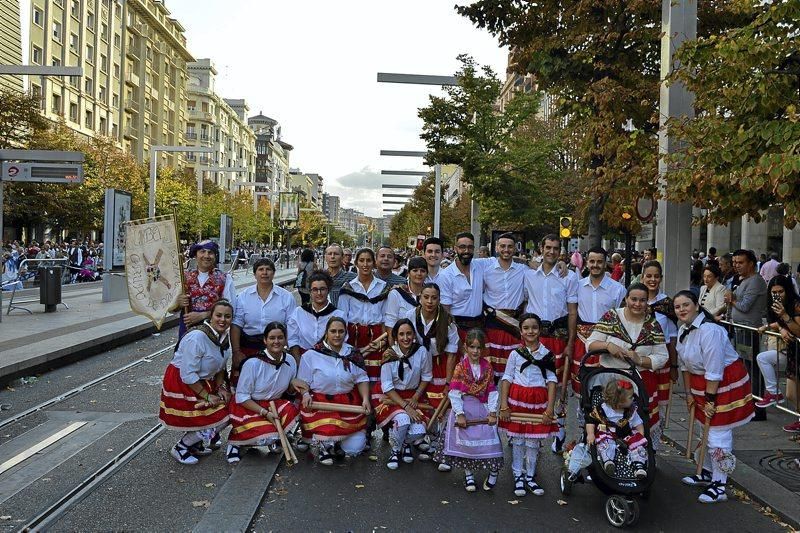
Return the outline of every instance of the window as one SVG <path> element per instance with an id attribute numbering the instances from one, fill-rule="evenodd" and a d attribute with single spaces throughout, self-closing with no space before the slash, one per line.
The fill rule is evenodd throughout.
<path id="1" fill-rule="evenodd" d="M 101 134 L 106 135 L 107 133 L 107 123 L 106 118 L 102 117 L 100 117 L 99 122 L 99 130 Z"/>
<path id="2" fill-rule="evenodd" d="M 60 114 L 63 112 L 62 108 L 62 104 L 61 95 L 53 93 L 52 98 L 52 109 L 51 107 L 52 112 L 56 114 Z"/>
<path id="3" fill-rule="evenodd" d="M 93 31 L 94 29 L 95 22 L 95 18 L 94 13 L 90 12 L 88 13 L 87 14 L 87 21 L 86 23 L 88 28 Z"/>
<path id="4" fill-rule="evenodd" d="M 61 66 L 61 59 L 57 57 L 53 56 L 52 59 L 52 66 L 56 66 L 55 67 Z"/>
<path id="5" fill-rule="evenodd" d="M 105 87 L 101 85 L 100 84 L 98 91 L 98 97 L 101 102 L 105 103 L 107 99 L 107 92 Z"/>
<path id="6" fill-rule="evenodd" d="M 42 10 L 38 7 L 34 5 L 33 12 L 33 23 L 42 28 L 44 23 L 44 18 Z"/>
<path id="7" fill-rule="evenodd" d="M 117 108 L 119 107 L 119 95 L 117 94 L 113 94 L 112 97 L 112 107 Z"/>
<path id="8" fill-rule="evenodd" d="M 93 93 L 93 82 L 92 78 L 85 78 L 85 92 L 89 93 Z"/>
<path id="9" fill-rule="evenodd" d="M 71 5 L 71 14 L 74 18 L 79 19 L 80 19 L 80 4 L 79 0 L 72 0 Z"/>
<path id="10" fill-rule="evenodd" d="M 54 4 L 60 7 L 63 7 L 63 0 L 53 0 Z"/>
<path id="11" fill-rule="evenodd" d="M 39 106 L 42 109 L 44 109 L 44 103 L 45 105 L 44 99 L 42 96 L 42 90 L 40 86 L 33 84 L 31 84 L 31 91 L 32 95 L 38 99 L 40 101 Z"/>
<path id="12" fill-rule="evenodd" d="M 59 41 L 61 41 L 63 33 L 62 30 L 62 26 L 60 22 L 54 21 L 53 24 L 53 38 Z"/>
<path id="13" fill-rule="evenodd" d="M 94 125 L 93 114 L 91 111 L 86 111 L 85 116 L 85 127 L 90 129 L 94 129 Z"/>
<path id="14" fill-rule="evenodd" d="M 115 33 L 114 38 L 114 45 L 116 48 L 120 48 L 121 44 L 121 38 L 120 34 Z"/>
<path id="15" fill-rule="evenodd" d="M 115 78 L 120 78 L 120 65 L 116 63 L 115 62 L 113 73 Z"/>
<path id="16" fill-rule="evenodd" d="M 86 60 L 91 63 L 94 63 L 94 48 L 91 44 L 87 44 L 86 49 Z"/>
<path id="17" fill-rule="evenodd" d="M 70 76 L 69 78 L 69 82 L 71 86 L 77 89 L 79 89 L 80 85 L 79 84 L 80 80 L 80 76 Z"/>
<path id="18" fill-rule="evenodd" d="M 108 40 L 108 25 L 104 22 L 101 26 L 101 39 L 107 42 Z"/>
<path id="19" fill-rule="evenodd" d="M 70 103 L 69 114 L 69 120 L 76 123 L 78 122 L 78 105 L 75 103 Z"/>
<path id="20" fill-rule="evenodd" d="M 32 46 L 32 62 L 35 64 L 40 65 L 42 64 L 43 52 L 41 48 L 37 46 L 33 45 L 35 46 Z"/>
<path id="21" fill-rule="evenodd" d="M 101 54 L 100 59 L 100 68 L 102 72 L 107 73 L 108 69 L 108 58 L 105 54 Z"/>
<path id="22" fill-rule="evenodd" d="M 73 33 L 71 33 L 70 38 L 70 46 L 71 50 L 77 53 L 79 49 L 79 38 L 77 34 Z"/>

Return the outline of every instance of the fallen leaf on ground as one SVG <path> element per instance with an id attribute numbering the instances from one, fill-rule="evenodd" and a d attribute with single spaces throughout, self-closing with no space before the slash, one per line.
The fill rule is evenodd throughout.
<path id="1" fill-rule="evenodd" d="M 520 503 L 520 501 L 518 500 L 508 500 L 508 503 L 512 505 L 516 505 Z"/>
<path id="2" fill-rule="evenodd" d="M 4 516 L 0 516 L 0 520 L 9 520 L 13 517 L 9 515 L 2 515 Z"/>
<path id="3" fill-rule="evenodd" d="M 210 507 L 210 501 L 208 500 L 201 500 L 197 501 L 193 501 L 191 502 L 193 507 L 197 508 L 202 507 L 206 508 Z"/>
<path id="4" fill-rule="evenodd" d="M 210 482 L 203 485 L 207 488 L 211 488 L 215 486 L 215 484 Z"/>
<path id="5" fill-rule="evenodd" d="M 377 461 L 378 459 L 378 457 L 374 455 L 371 455 L 367 458 L 372 461 Z"/>
<path id="6" fill-rule="evenodd" d="M 112 448 L 108 448 L 107 450 L 106 448 L 106 452 L 113 452 L 113 449 Z"/>
<path id="7" fill-rule="evenodd" d="M 444 505 L 449 504 L 449 501 L 443 500 L 440 502 Z"/>
<path id="8" fill-rule="evenodd" d="M 576 522 L 579 522 L 579 519 L 572 517 L 572 520 Z"/>
<path id="9" fill-rule="evenodd" d="M 568 505 L 568 502 L 564 500 L 559 499 L 558 501 L 557 499 L 557 504 L 561 505 L 559 506 L 564 506 Z"/>
<path id="10" fill-rule="evenodd" d="M 97 403 L 97 400 L 90 400 L 90 403 Z"/>
<path id="11" fill-rule="evenodd" d="M 355 488 L 360 489 L 366 487 L 362 484 L 357 484 L 356 483 Z"/>

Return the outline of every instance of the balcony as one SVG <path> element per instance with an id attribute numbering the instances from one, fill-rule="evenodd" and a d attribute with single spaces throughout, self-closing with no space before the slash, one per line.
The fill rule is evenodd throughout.
<path id="1" fill-rule="evenodd" d="M 129 46 L 128 46 L 126 51 L 126 55 L 130 58 L 139 61 L 140 57 L 138 52 L 135 47 Z"/>
<path id="2" fill-rule="evenodd" d="M 146 25 L 138 22 L 134 22 L 127 25 L 128 29 L 134 33 L 140 36 L 146 36 Z"/>
<path id="3" fill-rule="evenodd" d="M 128 110 L 138 113 L 139 111 L 139 104 L 136 100 L 132 99 L 126 99 L 125 102 L 125 109 Z"/>
<path id="4" fill-rule="evenodd" d="M 196 132 L 185 132 L 184 134 L 184 138 L 187 140 L 195 140 L 199 137 L 198 136 Z"/>
<path id="5" fill-rule="evenodd" d="M 125 138 L 134 139 L 138 139 L 138 133 L 133 127 L 129 126 L 125 128 L 124 132 L 124 136 Z"/>
<path id="6" fill-rule="evenodd" d="M 130 85 L 138 87 L 140 86 L 140 79 L 138 75 L 132 72 L 127 72 L 125 76 L 125 82 Z"/>
<path id="7" fill-rule="evenodd" d="M 201 120 L 208 122 L 213 122 L 214 118 L 212 114 L 210 113 L 194 109 L 194 110 L 190 109 L 188 112 L 188 119 Z"/>

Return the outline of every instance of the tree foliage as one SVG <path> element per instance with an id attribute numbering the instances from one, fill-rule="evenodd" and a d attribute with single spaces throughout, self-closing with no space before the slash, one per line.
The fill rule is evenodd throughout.
<path id="1" fill-rule="evenodd" d="M 800 2 L 747 2 L 742 11 L 754 20 L 745 26 L 688 43 L 677 53 L 683 67 L 675 73 L 675 79 L 683 81 L 696 97 L 696 119 L 673 122 L 672 129 L 686 148 L 673 158 L 674 169 L 670 195 L 708 210 L 710 222 L 725 223 L 746 213 L 760 221 L 763 210 L 780 203 L 785 211 L 784 224 L 793 228 L 800 218 L 800 55 L 796 42 L 800 33 Z"/>
<path id="2" fill-rule="evenodd" d="M 575 141 L 575 157 L 583 184 L 575 190 L 576 216 L 587 221 L 590 244 L 599 244 L 603 222 L 613 227 L 619 225 L 622 212 L 632 206 L 638 196 L 657 194 L 657 146 L 661 19 L 661 2 L 652 0 L 602 1 L 576 0 L 539 0 L 535 3 L 521 0 L 479 0 L 468 6 L 456 6 L 457 11 L 479 27 L 486 29 L 512 50 L 511 67 L 520 74 L 533 73 L 539 89 L 555 99 L 554 111 L 566 120 L 565 137 Z M 733 3 L 717 0 L 699 3 L 699 32 L 713 32 L 741 21 L 742 14 L 729 6 Z"/>

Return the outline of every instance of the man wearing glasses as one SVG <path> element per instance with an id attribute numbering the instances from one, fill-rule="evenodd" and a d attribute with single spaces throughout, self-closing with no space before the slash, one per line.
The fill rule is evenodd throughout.
<path id="1" fill-rule="evenodd" d="M 462 343 L 468 331 L 473 328 L 484 328 L 483 301 L 484 269 L 481 260 L 474 260 L 475 246 L 473 233 L 463 232 L 457 235 L 455 248 L 456 258 L 452 264 L 439 273 L 438 280 L 441 291 L 441 303 L 453 317 L 456 323 Z"/>

